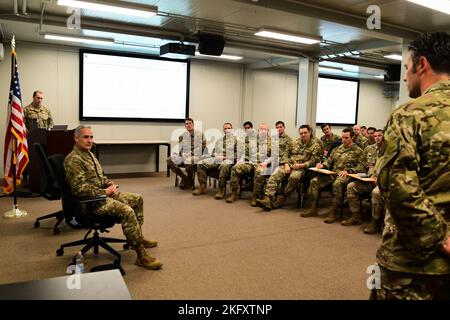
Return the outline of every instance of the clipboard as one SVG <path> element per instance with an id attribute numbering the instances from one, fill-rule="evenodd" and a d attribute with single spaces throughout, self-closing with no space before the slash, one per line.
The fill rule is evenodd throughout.
<path id="1" fill-rule="evenodd" d="M 361 177 L 360 175 L 356 174 L 349 174 L 347 175 L 353 178 L 364 182 L 368 182 L 372 183 L 375 181 L 373 180 L 369 177 Z"/>
<path id="2" fill-rule="evenodd" d="M 307 169 L 309 170 L 320 173 L 328 175 L 332 175 L 337 174 L 336 172 L 326 169 L 320 169 L 315 167 L 311 167 Z"/>

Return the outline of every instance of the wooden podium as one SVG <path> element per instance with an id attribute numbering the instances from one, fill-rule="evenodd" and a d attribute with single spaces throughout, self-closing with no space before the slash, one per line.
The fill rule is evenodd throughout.
<path id="1" fill-rule="evenodd" d="M 41 173 L 41 169 L 39 157 L 33 145 L 35 143 L 39 143 L 43 145 L 46 152 L 47 156 L 58 154 L 68 155 L 73 150 L 74 140 L 74 130 L 61 130 L 51 131 L 43 129 L 33 129 L 28 134 L 28 144 L 30 161 L 28 165 L 29 175 L 29 189 L 34 192 L 41 193 L 41 184 L 40 179 Z"/>

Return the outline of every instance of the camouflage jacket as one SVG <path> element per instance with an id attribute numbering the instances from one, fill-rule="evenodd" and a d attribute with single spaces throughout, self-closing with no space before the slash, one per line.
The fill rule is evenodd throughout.
<path id="1" fill-rule="evenodd" d="M 236 160 L 237 156 L 237 137 L 233 135 L 228 137 L 224 135 L 223 137 L 216 141 L 214 148 L 211 155 L 213 157 L 218 157 L 216 156 L 224 157 L 223 161 L 224 160 L 227 160 L 232 162 L 233 164 Z"/>
<path id="2" fill-rule="evenodd" d="M 291 151 L 292 145 L 292 138 L 290 137 L 285 133 L 281 134 L 283 135 L 276 135 L 272 137 L 271 142 L 271 152 L 272 158 L 274 163 L 278 161 L 278 165 L 282 165 L 286 163 L 288 163 Z"/>
<path id="3" fill-rule="evenodd" d="M 24 110 L 25 124 L 28 132 L 34 128 L 35 123 L 37 123 L 37 128 L 49 129 L 49 128 L 53 127 L 53 121 L 50 110 L 43 106 L 37 107 L 32 103 L 26 106 Z"/>
<path id="4" fill-rule="evenodd" d="M 251 135 L 246 135 L 244 141 L 243 146 L 238 147 L 238 151 L 240 155 L 239 159 L 243 160 L 245 163 L 258 164 L 262 162 L 270 163 L 272 162 L 271 155 L 271 140 L 270 136 L 262 138 L 257 134 L 253 134 Z M 239 149 L 244 149 L 240 151 Z"/>
<path id="5" fill-rule="evenodd" d="M 384 134 L 386 146 L 383 154 L 375 166 L 378 177 L 378 185 L 385 200 L 388 211 L 386 216 L 382 239 L 377 254 L 377 260 L 379 264 L 391 270 L 410 273 L 435 275 L 440 274 L 450 274 L 450 257 L 439 251 L 446 238 L 450 236 L 450 169 L 450 80 L 436 83 L 425 91 L 423 95 L 400 106 L 392 113 Z"/>
<path id="6" fill-rule="evenodd" d="M 363 151 L 368 145 L 368 139 L 361 134 L 357 134 L 359 135 L 354 138 L 354 143 L 357 144 Z"/>
<path id="7" fill-rule="evenodd" d="M 178 146 L 179 156 L 185 158 L 193 156 L 201 157 L 206 147 L 206 140 L 204 135 L 202 132 L 195 130 L 191 133 L 187 129 L 184 133 L 179 136 L 178 142 Z"/>
<path id="8" fill-rule="evenodd" d="M 66 157 L 64 161 L 64 166 L 66 179 L 74 196 L 79 199 L 101 195 L 106 195 L 105 189 L 107 188 L 109 180 L 104 174 L 101 165 L 92 152 L 88 151 L 84 151 L 80 149 L 75 145 L 72 152 L 68 155 Z"/>
<path id="9" fill-rule="evenodd" d="M 384 150 L 384 143 L 383 141 L 381 145 L 373 144 L 369 145 L 364 149 L 364 153 L 366 157 L 367 163 L 367 168 L 368 170 L 366 175 L 371 176 L 375 175 L 375 165 L 378 158 L 380 154 L 382 154 Z"/>
<path id="10" fill-rule="evenodd" d="M 323 150 L 329 150 L 330 147 L 332 143 L 340 140 L 339 136 L 338 136 L 335 134 L 333 132 L 331 137 L 329 137 L 325 135 L 324 134 L 321 138 L 320 136 L 320 141 L 322 142 Z"/>
<path id="11" fill-rule="evenodd" d="M 333 150 L 329 157 L 323 162 L 324 167 L 328 169 L 336 172 L 343 171 L 347 171 L 350 173 L 365 172 L 366 159 L 362 150 L 359 146 L 353 143 L 351 147 L 345 147 L 343 144 Z"/>
<path id="12" fill-rule="evenodd" d="M 306 168 L 315 166 L 316 164 L 320 162 L 322 154 L 322 148 L 320 144 L 316 140 L 312 139 L 306 144 L 301 141 L 301 137 L 292 142 L 292 147 L 291 156 L 289 159 L 289 163 L 291 168 L 297 163 L 306 163 Z"/>

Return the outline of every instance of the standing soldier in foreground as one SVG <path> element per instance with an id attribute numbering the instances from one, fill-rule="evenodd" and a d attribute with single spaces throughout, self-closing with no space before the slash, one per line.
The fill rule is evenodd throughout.
<path id="1" fill-rule="evenodd" d="M 386 150 L 376 165 L 379 186 L 386 203 L 387 209 L 382 241 L 377 253 L 377 261 L 381 268 L 381 289 L 372 292 L 371 298 L 386 299 L 450 299 L 450 196 L 450 159 L 450 36 L 444 32 L 423 35 L 409 45 L 405 66 L 406 70 L 405 79 L 410 98 L 417 98 L 402 105 L 393 111 L 385 131 Z"/>

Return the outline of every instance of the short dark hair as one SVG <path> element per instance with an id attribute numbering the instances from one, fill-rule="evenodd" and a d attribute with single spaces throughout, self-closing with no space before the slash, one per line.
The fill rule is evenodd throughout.
<path id="1" fill-rule="evenodd" d="M 243 123 L 243 127 L 246 127 L 244 126 L 249 125 L 252 129 L 253 127 L 253 125 L 251 121 L 246 121 Z"/>
<path id="2" fill-rule="evenodd" d="M 285 127 L 285 123 L 282 121 L 278 121 L 275 123 L 275 127 L 276 126 L 280 124 L 284 126 L 282 127 Z"/>
<path id="3" fill-rule="evenodd" d="M 351 134 L 349 135 L 353 138 L 355 134 L 354 133 L 353 129 L 350 127 L 346 127 L 348 128 L 344 128 L 342 131 L 343 133 L 347 133 L 347 132 Z"/>
<path id="4" fill-rule="evenodd" d="M 322 130 L 327 126 L 331 128 L 330 124 L 326 123 L 325 123 L 321 125 L 321 128 Z"/>
<path id="5" fill-rule="evenodd" d="M 39 90 L 37 90 L 33 92 L 33 98 L 39 93 L 43 94 L 43 92 Z"/>
<path id="6" fill-rule="evenodd" d="M 191 118 L 189 117 L 184 120 L 186 122 L 187 121 L 191 121 L 194 125 L 194 120 Z"/>
<path id="7" fill-rule="evenodd" d="M 438 73 L 450 73 L 450 35 L 445 32 L 436 32 L 432 33 L 424 33 L 408 45 L 408 49 L 411 53 L 413 64 L 413 72 L 416 72 L 417 64 L 421 56 L 425 57 L 434 71 Z"/>
<path id="8" fill-rule="evenodd" d="M 301 129 L 305 129 L 305 128 L 309 131 L 311 132 L 312 131 L 310 125 L 306 124 L 304 124 L 300 126 L 299 129 L 300 130 Z"/>
<path id="9" fill-rule="evenodd" d="M 375 132 L 380 132 L 384 134 L 384 130 L 382 129 L 376 129 Z"/>
<path id="10" fill-rule="evenodd" d="M 361 126 L 360 129 L 364 129 L 362 128 L 367 129 L 367 127 L 365 126 Z"/>
<path id="11" fill-rule="evenodd" d="M 232 124 L 230 122 L 226 122 L 222 125 L 224 126 L 227 125 L 227 124 L 231 126 L 231 128 L 233 128 Z"/>
<path id="12" fill-rule="evenodd" d="M 371 127 L 367 128 L 367 131 L 371 130 L 375 132 L 376 131 L 377 131 L 375 127 Z"/>

